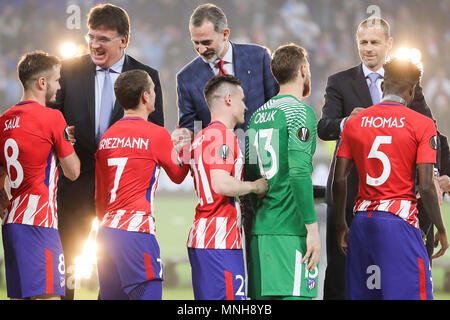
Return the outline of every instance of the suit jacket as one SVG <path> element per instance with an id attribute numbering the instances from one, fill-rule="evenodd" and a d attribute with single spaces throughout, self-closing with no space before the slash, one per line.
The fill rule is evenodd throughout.
<path id="1" fill-rule="evenodd" d="M 73 182 L 60 175 L 58 186 L 58 215 L 66 215 L 66 208 L 72 208 L 86 204 L 90 208 L 94 208 L 95 166 L 95 160 L 94 155 L 97 149 L 97 144 L 95 140 L 95 81 L 96 67 L 89 55 L 86 55 L 63 61 L 61 69 L 61 77 L 60 81 L 61 89 L 57 92 L 56 101 L 51 107 L 58 109 L 62 112 L 68 125 L 74 125 L 76 142 L 74 148 L 81 161 L 81 171 L 79 179 Z M 149 121 L 164 127 L 162 95 L 158 72 L 154 69 L 141 63 L 126 54 L 122 72 L 137 69 L 146 70 L 155 84 L 155 110 L 149 117 Z M 117 99 L 111 117 L 111 125 L 124 116 L 124 111 Z"/>
<path id="2" fill-rule="evenodd" d="M 325 103 L 322 110 L 322 115 L 317 128 L 319 137 L 323 140 L 339 140 L 341 132 L 340 124 L 343 119 L 351 114 L 352 110 L 356 107 L 361 107 L 365 108 L 373 105 L 369 90 L 361 64 L 357 66 L 335 74 L 329 77 L 326 89 L 325 99 Z M 347 180 L 347 211 L 353 209 L 355 198 L 358 192 L 358 175 L 355 167 L 353 167 Z M 432 113 L 426 103 L 421 88 L 419 84 L 416 88 L 414 98 L 408 107 L 420 113 L 432 118 Z M 331 187 L 333 179 L 337 146 L 336 145 L 327 183 L 326 198 L 326 204 L 332 205 Z M 446 149 L 448 155 L 448 147 L 447 140 L 442 138 L 441 141 L 441 148 Z M 442 160 L 448 164 L 448 157 Z"/>
<path id="3" fill-rule="evenodd" d="M 255 111 L 267 101 L 278 93 L 279 87 L 272 74 L 270 68 L 270 64 L 271 58 L 266 48 L 257 45 L 247 44 L 237 44 L 231 43 L 233 50 L 233 58 L 234 74 L 242 82 L 242 86 L 245 96 L 245 103 L 248 109 L 245 116 L 245 124 L 240 126 L 240 128 L 246 129 L 251 116 Z M 194 121 L 202 121 L 202 129 L 208 125 L 211 119 L 211 115 L 204 97 L 203 92 L 205 85 L 214 75 L 214 73 L 209 65 L 202 60 L 201 57 L 197 57 L 183 68 L 177 75 L 177 87 L 179 118 L 179 126 L 188 128 L 194 132 Z"/>

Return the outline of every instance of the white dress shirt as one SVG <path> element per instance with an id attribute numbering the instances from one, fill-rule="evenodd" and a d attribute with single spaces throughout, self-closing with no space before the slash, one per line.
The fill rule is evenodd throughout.
<path id="1" fill-rule="evenodd" d="M 96 65 L 95 86 L 95 131 L 96 135 L 98 134 L 101 102 L 102 93 L 104 82 L 105 77 L 105 73 L 101 67 L 97 66 Z M 112 89 L 113 95 L 113 106 L 115 103 L 116 99 L 114 91 L 114 84 L 117 79 L 120 75 L 122 71 L 124 63 L 125 58 L 125 54 L 123 54 L 122 58 L 116 63 L 109 68 L 113 71 L 110 71 L 111 83 L 113 87 Z"/>
<path id="2" fill-rule="evenodd" d="M 232 46 L 230 42 L 228 42 L 228 49 L 226 53 L 222 59 L 225 63 L 224 63 L 223 67 L 226 73 L 230 75 L 234 75 L 233 58 L 233 50 Z M 215 75 L 218 75 L 220 70 L 219 71 L 218 63 L 219 59 L 218 59 L 213 63 L 209 63 L 210 66 Z"/>

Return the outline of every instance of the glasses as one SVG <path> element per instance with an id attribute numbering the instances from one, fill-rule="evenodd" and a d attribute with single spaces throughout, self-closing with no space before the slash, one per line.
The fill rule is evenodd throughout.
<path id="1" fill-rule="evenodd" d="M 101 44 L 107 44 L 114 40 L 118 39 L 122 39 L 121 38 L 120 36 L 113 38 L 112 39 L 105 36 L 94 36 L 91 34 L 86 34 L 85 37 L 85 41 L 86 39 L 87 43 L 92 43 L 95 41 Z"/>

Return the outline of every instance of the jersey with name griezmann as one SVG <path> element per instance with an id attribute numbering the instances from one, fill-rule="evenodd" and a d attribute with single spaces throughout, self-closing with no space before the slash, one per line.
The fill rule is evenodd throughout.
<path id="1" fill-rule="evenodd" d="M 154 203 L 161 166 L 173 182 L 179 183 L 183 180 L 182 169 L 177 166 L 170 134 L 165 128 L 160 127 L 141 118 L 125 117 L 114 124 L 106 131 L 99 143 L 98 149 L 95 155 L 96 161 L 96 203 L 97 215 L 101 226 L 134 232 L 156 234 L 154 211 Z"/>
<path id="2" fill-rule="evenodd" d="M 64 131 L 67 125 L 61 112 L 45 107 L 34 101 L 22 101 L 5 112 L 0 119 L 0 124 L 3 128 L 0 137 L 0 163 L 7 171 L 10 180 L 12 197 L 11 204 L 7 209 L 6 215 L 3 220 L 3 224 L 13 223 L 44 227 L 57 229 L 57 210 L 56 199 L 58 172 L 58 158 L 64 158 L 72 154 L 74 150 L 70 142 L 64 139 Z"/>
<path id="3" fill-rule="evenodd" d="M 418 228 L 419 224 L 417 216 L 415 185 L 416 164 L 425 163 L 435 163 L 437 145 L 436 128 L 434 122 L 429 118 L 410 109 L 402 104 L 393 102 L 384 102 L 363 110 L 356 116 L 347 121 L 343 131 L 337 157 L 343 157 L 354 161 L 359 175 L 359 190 L 355 204 L 354 211 L 382 211 L 389 212 L 400 217 L 413 226 Z"/>

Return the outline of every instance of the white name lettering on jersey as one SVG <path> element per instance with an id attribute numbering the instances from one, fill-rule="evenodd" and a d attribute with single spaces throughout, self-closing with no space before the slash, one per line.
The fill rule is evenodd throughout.
<path id="1" fill-rule="evenodd" d="M 110 138 L 102 139 L 100 142 L 99 146 L 99 150 L 106 149 L 124 148 L 143 149 L 148 150 L 149 139 L 137 138 L 133 138 L 127 137 L 129 138 Z"/>
<path id="2" fill-rule="evenodd" d="M 278 110 L 273 110 L 271 111 L 258 113 L 255 117 L 255 124 L 268 122 L 269 121 L 274 121 L 274 117 Z"/>
<path id="3" fill-rule="evenodd" d="M 370 127 L 379 128 L 394 128 L 392 127 L 400 128 L 404 127 L 405 123 L 404 124 L 405 117 L 401 117 L 400 119 L 395 118 L 397 117 L 392 118 L 376 117 L 362 117 L 361 120 L 361 127 L 365 127 L 372 128 Z"/>
<path id="4" fill-rule="evenodd" d="M 9 119 L 4 122 L 4 127 L 5 125 L 4 131 L 6 131 L 10 129 L 18 128 L 19 126 L 20 117 L 16 116 L 18 117 L 12 118 L 14 119 Z"/>

